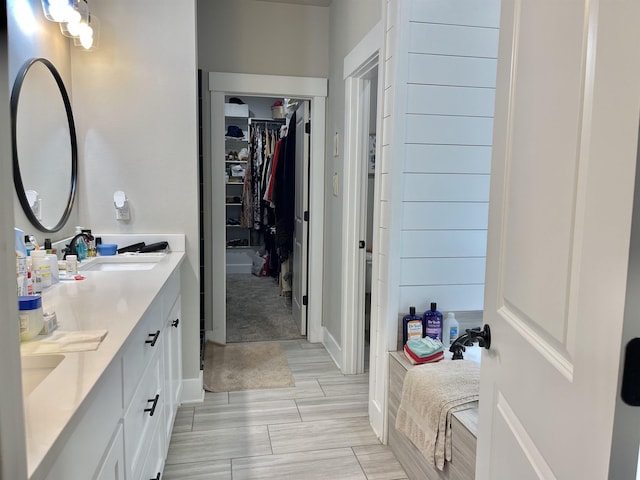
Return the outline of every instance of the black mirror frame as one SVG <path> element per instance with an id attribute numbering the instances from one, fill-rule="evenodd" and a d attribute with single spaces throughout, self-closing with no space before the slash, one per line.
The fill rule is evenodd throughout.
<path id="1" fill-rule="evenodd" d="M 27 61 L 18 72 L 12 90 L 10 101 L 11 115 L 13 171 L 14 186 L 23 211 L 34 227 L 43 232 L 53 233 L 59 231 L 66 223 L 70 215 L 75 198 L 77 186 L 77 160 L 78 156 L 76 130 L 70 100 L 62 78 L 53 64 L 45 58 L 34 58 Z M 31 67 L 38 62 L 46 66 L 54 78 L 61 94 L 65 108 L 70 133 L 72 170 L 69 195 L 66 206 L 61 218 L 55 226 L 49 228 L 43 225 L 34 214 L 27 199 L 20 171 L 17 144 L 17 111 L 20 92 L 26 75 Z"/>

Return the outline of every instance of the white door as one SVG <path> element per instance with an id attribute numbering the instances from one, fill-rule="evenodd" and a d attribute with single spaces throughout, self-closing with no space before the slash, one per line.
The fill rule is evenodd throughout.
<path id="1" fill-rule="evenodd" d="M 309 154 L 309 134 L 305 133 L 305 126 L 309 121 L 309 102 L 305 101 L 300 104 L 296 112 L 295 175 L 294 239 L 294 247 L 292 263 L 292 312 L 294 321 L 300 325 L 300 333 L 305 336 L 307 332 L 307 274 L 308 217 L 305 221 L 305 211 L 308 216 Z"/>
<path id="2" fill-rule="evenodd" d="M 490 206 L 484 322 L 492 328 L 492 346 L 482 357 L 477 479 L 608 479 L 620 358 L 637 145 L 640 89 L 639 47 L 640 1 L 508 0 L 502 3 Z"/>

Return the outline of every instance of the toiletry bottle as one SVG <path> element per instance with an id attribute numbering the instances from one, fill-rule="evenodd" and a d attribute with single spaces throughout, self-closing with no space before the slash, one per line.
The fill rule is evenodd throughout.
<path id="1" fill-rule="evenodd" d="M 32 272 L 28 271 L 30 272 L 27 272 L 27 279 L 26 284 L 25 295 L 28 296 L 34 295 L 33 286 L 32 276 Z"/>
<path id="2" fill-rule="evenodd" d="M 51 238 L 45 238 L 44 243 L 44 248 L 47 254 L 49 254 L 53 253 L 52 250 Z"/>
<path id="3" fill-rule="evenodd" d="M 42 329 L 43 325 L 43 321 L 42 300 L 40 295 L 36 295 L 32 296 L 24 296 L 18 297 L 18 318 L 20 326 L 20 340 L 23 341 L 30 340 L 36 337 Z"/>
<path id="4" fill-rule="evenodd" d="M 85 234 L 87 239 L 87 245 L 88 249 L 87 254 L 88 257 L 95 257 L 96 255 L 96 242 L 94 237 L 92 234 L 90 229 L 83 229 L 82 228 L 81 233 Z"/>
<path id="5" fill-rule="evenodd" d="M 442 313 L 437 310 L 437 306 L 436 302 L 431 302 L 430 306 L 430 310 L 425 311 L 423 318 L 424 318 L 426 336 L 436 340 L 442 340 L 442 329 L 443 317 Z"/>
<path id="6" fill-rule="evenodd" d="M 75 255 L 67 255 L 66 258 L 66 277 L 68 278 L 73 277 L 78 274 L 77 263 L 77 256 Z"/>
<path id="7" fill-rule="evenodd" d="M 27 256 L 27 252 L 24 241 L 25 235 L 23 231 L 17 228 L 14 228 L 15 234 L 15 248 L 16 252 L 21 252 L 25 257 Z"/>
<path id="8" fill-rule="evenodd" d="M 445 347 L 449 347 L 457 339 L 459 332 L 459 325 L 457 321 L 453 312 L 449 312 L 443 323 L 443 339 L 442 341 Z"/>
<path id="9" fill-rule="evenodd" d="M 35 246 L 32 243 L 29 238 L 29 235 L 25 235 L 24 238 L 24 244 L 26 251 L 26 255 L 29 256 L 31 255 L 31 252 L 35 250 Z"/>
<path id="10" fill-rule="evenodd" d="M 424 337 L 424 325 L 423 320 L 420 316 L 416 315 L 416 311 L 414 306 L 410 306 L 410 314 L 403 316 L 403 346 L 410 338 L 420 338 Z"/>
<path id="11" fill-rule="evenodd" d="M 31 255 L 32 259 L 32 269 L 35 274 L 36 285 L 39 284 L 39 287 L 36 288 L 36 293 L 40 292 L 45 288 L 51 286 L 51 267 L 49 259 L 47 258 L 44 250 L 40 249 L 38 250 L 34 250 Z"/>

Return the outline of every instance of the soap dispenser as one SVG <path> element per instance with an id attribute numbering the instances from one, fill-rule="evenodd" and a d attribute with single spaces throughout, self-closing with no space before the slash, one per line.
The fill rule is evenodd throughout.
<path id="1" fill-rule="evenodd" d="M 87 258 L 88 254 L 88 247 L 86 241 L 85 241 L 83 232 L 81 227 L 77 226 L 76 229 L 76 234 L 77 238 L 75 239 L 77 256 L 78 261 L 81 261 Z"/>

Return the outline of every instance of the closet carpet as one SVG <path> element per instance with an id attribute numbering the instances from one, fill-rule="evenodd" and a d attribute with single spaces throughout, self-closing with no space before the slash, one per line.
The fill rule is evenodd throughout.
<path id="1" fill-rule="evenodd" d="M 226 295 L 226 337 L 228 343 L 268 341 L 303 339 L 299 332 L 299 326 L 294 323 L 291 311 L 291 297 L 280 297 L 277 280 L 270 277 L 260 277 L 250 274 L 228 274 L 226 278 L 227 282 Z"/>

